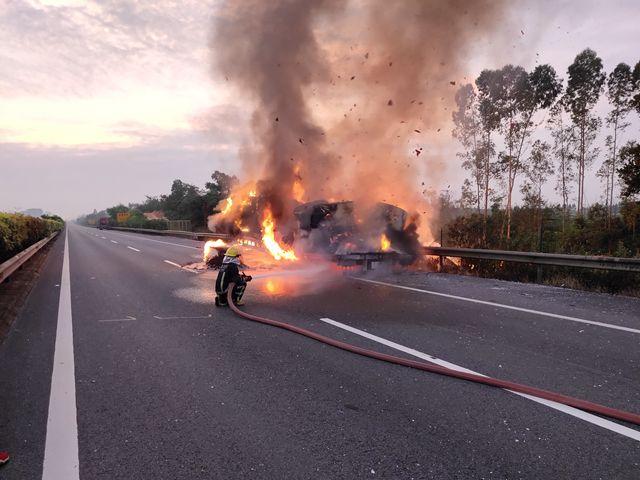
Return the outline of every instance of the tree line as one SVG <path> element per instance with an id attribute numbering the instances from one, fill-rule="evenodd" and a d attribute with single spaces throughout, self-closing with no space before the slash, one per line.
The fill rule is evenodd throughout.
<path id="1" fill-rule="evenodd" d="M 530 72 L 520 66 L 508 65 L 496 70 L 483 70 L 474 82 L 461 86 L 455 94 L 456 108 L 452 115 L 454 126 L 452 133 L 462 147 L 458 155 L 468 176 L 463 182 L 459 205 L 462 217 L 449 226 L 452 236 L 465 240 L 467 246 L 511 248 L 523 244 L 521 236 L 534 234 L 540 244 L 545 220 L 560 233 L 553 247 L 561 251 L 566 250 L 575 231 L 583 228 L 595 217 L 592 228 L 602 228 L 610 237 L 623 236 L 628 250 L 639 252 L 635 232 L 640 214 L 640 147 L 637 141 L 622 142 L 623 133 L 628 129 L 630 115 L 640 112 L 640 61 L 634 67 L 622 62 L 607 74 L 604 70 L 601 58 L 592 49 L 586 49 L 577 55 L 567 70 L 566 84 L 549 64 L 538 65 Z M 596 174 L 602 183 L 601 202 L 587 207 L 585 177 L 600 160 Z M 543 186 L 554 177 L 560 204 L 550 205 L 543 195 Z M 518 185 L 522 195 L 525 217 L 514 221 L 513 194 Z M 609 110 L 604 120 L 596 114 L 596 105 L 603 94 L 606 98 Z M 610 254 L 619 246 L 609 241 L 606 249 Z M 607 133 L 602 146 L 599 135 L 604 125 Z M 600 221 L 604 214 L 604 226 Z"/>
<path id="2" fill-rule="evenodd" d="M 129 213 L 129 218 L 124 222 L 127 226 L 139 228 L 167 229 L 167 221 L 160 219 L 148 220 L 143 213 L 162 212 L 164 218 L 168 220 L 188 220 L 193 230 L 205 230 L 208 216 L 216 212 L 215 208 L 221 200 L 228 197 L 232 188 L 238 181 L 235 176 L 231 176 L 216 170 L 211 176 L 211 182 L 206 182 L 203 189 L 178 179 L 173 181 L 169 193 L 156 196 L 147 196 L 143 202 L 139 203 L 120 204 L 79 217 L 78 222 L 82 224 L 96 224 L 101 217 L 109 217 L 110 222 L 115 225 L 117 221 L 117 214 L 123 212 Z"/>

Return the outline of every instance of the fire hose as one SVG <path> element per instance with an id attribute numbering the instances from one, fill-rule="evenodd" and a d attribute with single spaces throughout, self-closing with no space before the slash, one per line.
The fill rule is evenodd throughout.
<path id="1" fill-rule="evenodd" d="M 411 360 L 367 349 L 334 339 L 291 324 L 247 313 L 239 309 L 233 301 L 232 294 L 235 284 L 230 283 L 227 293 L 228 305 L 239 316 L 246 319 L 284 329 L 349 352 L 403 366 L 495 387 L 509 390 L 556 402 L 582 410 L 611 418 L 628 422 L 640 426 L 640 415 L 634 413 L 616 409 L 595 403 L 554 392 L 509 381 L 455 370 L 428 363 Z"/>

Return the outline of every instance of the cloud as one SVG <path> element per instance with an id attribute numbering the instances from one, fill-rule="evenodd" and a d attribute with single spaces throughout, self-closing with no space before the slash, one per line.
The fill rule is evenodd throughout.
<path id="1" fill-rule="evenodd" d="M 79 4 L 72 2 L 43 2 L 19 0 L 5 1 L 0 11 L 0 21 L 3 26 L 0 35 L 0 96 L 28 94 L 88 95 L 98 90 L 126 87 L 131 78 L 144 79 L 159 77 L 167 83 L 181 83 L 185 73 L 203 75 L 199 65 L 206 60 L 206 42 L 208 31 L 208 21 L 212 11 L 212 2 L 190 0 L 179 2 L 164 0 L 149 2 L 90 1 Z"/>
<path id="2" fill-rule="evenodd" d="M 145 143 L 150 136 L 169 135 L 192 128 L 192 117 L 202 115 L 213 105 L 224 102 L 228 95 L 225 88 L 210 80 L 207 45 L 213 1 L 99 1 L 79 2 L 68 0 L 0 1 L 0 21 L 3 25 L 0 38 L 0 142 L 79 147 L 95 145 L 131 146 Z M 136 124 L 136 128 L 126 132 L 121 127 L 128 124 Z"/>

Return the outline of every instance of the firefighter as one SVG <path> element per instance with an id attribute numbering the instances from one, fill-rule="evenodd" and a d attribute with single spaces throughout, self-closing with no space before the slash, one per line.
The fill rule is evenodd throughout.
<path id="1" fill-rule="evenodd" d="M 241 252 L 239 246 L 232 246 L 227 249 L 218 273 L 215 286 L 216 296 L 215 302 L 216 306 L 227 306 L 227 291 L 230 284 L 235 282 L 235 286 L 232 293 L 233 302 L 237 305 L 243 305 L 242 298 L 247 282 L 251 281 L 251 276 L 247 276 L 240 272 L 240 268 L 243 266 L 240 260 Z"/>

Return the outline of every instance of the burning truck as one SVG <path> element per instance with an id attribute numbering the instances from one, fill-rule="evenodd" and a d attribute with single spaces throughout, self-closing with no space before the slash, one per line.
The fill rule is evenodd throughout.
<path id="1" fill-rule="evenodd" d="M 321 251 L 333 254 L 338 254 L 394 251 L 411 256 L 418 252 L 419 246 L 418 237 L 413 226 L 415 219 L 410 218 L 405 210 L 396 206 L 381 202 L 368 209 L 364 209 L 364 216 L 360 217 L 357 212 L 361 211 L 353 201 L 332 202 L 316 201 L 297 206 L 293 212 L 298 222 L 298 239 L 304 240 L 310 250 L 315 252 Z"/>
<path id="2" fill-rule="evenodd" d="M 293 199 L 291 212 L 284 212 L 277 224 L 268 195 L 260 193 L 260 186 L 249 184 L 236 190 L 233 194 L 221 202 L 217 208 L 219 212 L 210 217 L 209 226 L 212 231 L 230 236 L 235 242 L 253 245 L 261 244 L 275 260 L 295 261 L 304 256 L 318 254 L 329 255 L 335 258 L 350 254 L 387 253 L 403 264 L 411 263 L 417 258 L 420 247 L 417 232 L 417 216 L 411 216 L 402 208 L 386 203 L 380 202 L 368 207 L 363 207 L 352 201 L 331 201 L 319 200 L 303 203 Z M 205 254 L 205 261 L 214 268 L 219 262 L 224 245 L 211 246 L 217 249 L 218 255 L 212 255 L 213 249 Z"/>
<path id="3" fill-rule="evenodd" d="M 441 130 L 448 124 L 456 104 L 451 86 L 468 75 L 466 55 L 479 34 L 495 30 L 504 2 L 480 2 L 471 10 L 465 2 L 444 2 L 417 0 L 401 2 L 403 8 L 389 8 L 388 2 L 363 2 L 365 23 L 351 21 L 352 15 L 341 15 L 345 2 L 229 2 L 228 14 L 217 16 L 211 39 L 213 72 L 252 110 L 246 125 L 250 133 L 239 149 L 235 163 L 247 177 L 258 181 L 234 190 L 211 217 L 210 231 L 225 233 L 234 238 L 251 238 L 262 244 L 274 258 L 287 262 L 317 252 L 336 256 L 350 253 L 375 253 L 379 256 L 404 255 L 411 261 L 419 257 L 422 242 L 434 241 L 429 222 L 433 204 L 422 180 L 437 182 L 447 161 Z"/>

